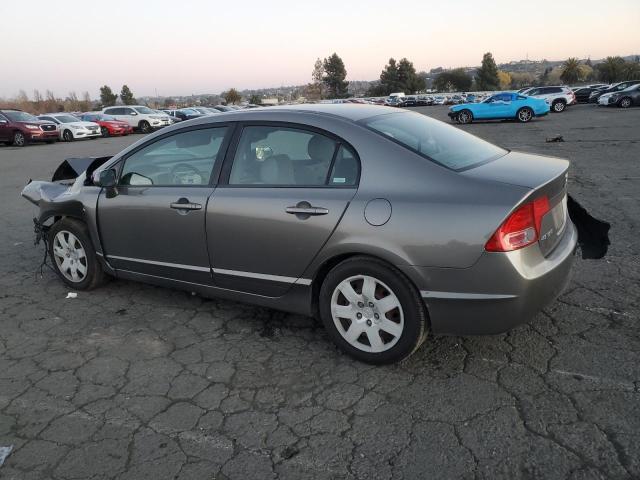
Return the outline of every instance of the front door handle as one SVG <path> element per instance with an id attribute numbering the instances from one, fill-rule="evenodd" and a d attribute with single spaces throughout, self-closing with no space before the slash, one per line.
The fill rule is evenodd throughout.
<path id="1" fill-rule="evenodd" d="M 192 203 L 187 199 L 183 197 L 177 201 L 170 204 L 170 208 L 182 211 L 201 210 L 203 205 L 196 203 Z"/>

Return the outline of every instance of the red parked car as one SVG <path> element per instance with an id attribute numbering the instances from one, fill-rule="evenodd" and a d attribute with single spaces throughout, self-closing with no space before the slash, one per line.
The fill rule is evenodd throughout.
<path id="1" fill-rule="evenodd" d="M 28 113 L 18 110 L 10 109 L 0 110 L 0 142 L 10 145 L 22 147 L 26 145 L 30 142 L 40 141 L 44 141 L 48 143 L 54 143 L 58 138 L 59 133 L 55 124 L 49 121 L 40 120 L 36 117 Z"/>
<path id="2" fill-rule="evenodd" d="M 86 113 L 81 116 L 81 120 L 93 122 L 100 125 L 102 136 L 105 137 L 117 135 L 121 135 L 125 136 L 133 132 L 133 128 L 126 122 L 120 121 L 109 115 L 101 113 Z"/>

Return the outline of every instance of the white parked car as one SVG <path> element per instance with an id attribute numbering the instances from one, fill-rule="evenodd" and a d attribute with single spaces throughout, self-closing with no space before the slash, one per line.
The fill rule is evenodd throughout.
<path id="1" fill-rule="evenodd" d="M 575 94 L 571 88 L 566 86 L 544 86 L 542 87 L 535 87 L 523 92 L 523 95 L 544 99 L 547 104 L 550 105 L 551 112 L 558 113 L 564 111 L 567 105 L 572 105 L 576 103 L 576 99 Z"/>
<path id="2" fill-rule="evenodd" d="M 148 133 L 156 129 L 171 125 L 171 120 L 168 115 L 159 113 L 145 106 L 129 105 L 125 106 L 117 106 L 107 107 L 102 110 L 102 113 L 110 115 L 118 120 L 128 123 L 132 128 L 137 129 L 144 133 Z"/>
<path id="3" fill-rule="evenodd" d="M 59 139 L 69 142 L 79 139 L 88 138 L 96 138 L 101 136 L 100 126 L 96 123 L 81 120 L 73 115 L 66 113 L 52 113 L 38 116 L 39 119 L 49 121 L 56 124 L 59 134 Z"/>

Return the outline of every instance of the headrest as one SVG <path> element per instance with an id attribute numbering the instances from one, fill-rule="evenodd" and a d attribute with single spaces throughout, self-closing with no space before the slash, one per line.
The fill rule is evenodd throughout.
<path id="1" fill-rule="evenodd" d="M 330 161 L 333 155 L 335 147 L 335 143 L 331 140 L 323 136 L 315 135 L 309 140 L 307 150 L 310 158 L 317 161 Z"/>

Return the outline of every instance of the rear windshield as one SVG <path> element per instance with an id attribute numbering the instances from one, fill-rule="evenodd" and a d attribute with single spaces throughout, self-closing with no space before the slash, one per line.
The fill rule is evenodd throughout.
<path id="1" fill-rule="evenodd" d="M 505 155 L 507 151 L 466 132 L 424 115 L 412 112 L 385 114 L 365 119 L 362 123 L 374 131 L 398 143 L 428 159 L 454 170 L 461 170 L 470 168 L 476 165 Z"/>

